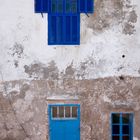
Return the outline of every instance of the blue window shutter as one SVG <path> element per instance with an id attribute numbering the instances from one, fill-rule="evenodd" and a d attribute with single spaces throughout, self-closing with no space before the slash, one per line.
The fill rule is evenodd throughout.
<path id="1" fill-rule="evenodd" d="M 57 43 L 56 38 L 56 34 L 57 36 L 56 31 L 56 27 L 57 19 L 56 21 L 57 17 L 55 16 L 51 16 L 49 13 L 48 15 L 48 44 L 50 44 L 50 45 L 55 43 L 56 41 Z"/>
<path id="2" fill-rule="evenodd" d="M 77 7 L 78 9 L 78 0 L 65 0 L 64 2 L 65 4 L 65 8 L 64 6 L 65 10 L 65 13 L 77 13 L 78 12 Z"/>
<path id="3" fill-rule="evenodd" d="M 70 5 L 71 3 L 71 13 L 77 13 L 78 11 L 77 12 L 78 4 L 78 0 L 71 0 Z"/>
<path id="4" fill-rule="evenodd" d="M 43 13 L 48 13 L 48 8 L 49 10 L 48 6 L 49 6 L 48 2 L 50 1 L 47 0 L 43 0 L 43 7 L 42 5 L 43 9 Z"/>
<path id="5" fill-rule="evenodd" d="M 57 27 L 56 26 L 57 31 L 56 33 L 57 35 L 57 43 L 59 44 L 63 44 L 63 33 L 64 35 L 63 28 L 63 16 L 57 16 L 57 25 L 56 23 Z"/>
<path id="6" fill-rule="evenodd" d="M 35 2 L 35 12 L 38 13 L 48 13 L 48 44 L 51 45 L 79 45 L 80 43 L 80 13 L 93 13 L 94 4 L 94 0 L 34 0 Z"/>
<path id="7" fill-rule="evenodd" d="M 85 11 L 86 8 L 84 7 L 86 7 L 85 2 L 86 4 L 86 0 L 79 0 L 80 6 L 80 13 L 85 13 L 86 9 Z"/>
<path id="8" fill-rule="evenodd" d="M 93 13 L 94 4 L 93 0 L 86 0 L 87 12 L 88 13 Z"/>
<path id="9" fill-rule="evenodd" d="M 48 11 L 48 0 L 35 0 L 35 13 L 47 13 Z"/>
<path id="10" fill-rule="evenodd" d="M 48 43 L 49 45 L 53 45 L 57 44 L 59 45 L 63 44 L 63 34 L 64 36 L 63 26 L 64 22 L 63 24 L 63 16 L 58 16 L 50 14 L 48 14 L 48 22 L 49 20 L 48 25 Z"/>
<path id="11" fill-rule="evenodd" d="M 80 35 L 80 15 L 75 15 L 73 16 L 72 17 L 72 43 L 75 44 L 80 44 L 80 39 L 79 41 Z"/>
<path id="12" fill-rule="evenodd" d="M 93 1 L 95 0 L 79 0 L 80 4 L 80 12 L 83 13 L 93 13 L 94 2 Z"/>
<path id="13" fill-rule="evenodd" d="M 63 4 L 64 6 L 64 1 L 63 0 L 59 0 L 58 2 L 57 0 L 57 13 L 62 13 L 64 11 L 64 7 Z"/>
<path id="14" fill-rule="evenodd" d="M 64 45 L 62 44 L 69 45 L 73 45 L 71 44 L 79 45 L 80 43 L 80 14 L 70 15 L 64 15 L 60 14 L 62 15 L 52 14 L 48 14 L 48 44 L 51 45 Z"/>
<path id="15" fill-rule="evenodd" d="M 49 0 L 49 13 L 56 13 L 57 11 L 57 0 Z"/>
<path id="16" fill-rule="evenodd" d="M 73 44 L 78 45 L 80 44 L 80 15 L 78 14 L 74 14 L 76 15 L 69 15 L 65 16 L 65 19 L 64 24 L 65 22 L 64 29 L 64 43 L 68 45 L 68 44 L 71 45 Z"/>
<path id="17" fill-rule="evenodd" d="M 65 19 L 65 29 L 64 27 L 65 32 L 65 36 L 63 37 L 65 37 L 65 41 L 66 43 L 70 43 L 71 41 L 71 16 L 66 16 Z"/>
<path id="18" fill-rule="evenodd" d="M 42 8 L 41 9 L 42 5 L 42 0 L 36 0 L 34 1 L 35 7 L 35 13 L 40 13 Z"/>
<path id="19" fill-rule="evenodd" d="M 63 13 L 64 9 L 63 5 L 65 5 L 63 3 L 65 2 L 62 0 L 49 0 L 49 11 L 47 12 L 52 13 Z"/>

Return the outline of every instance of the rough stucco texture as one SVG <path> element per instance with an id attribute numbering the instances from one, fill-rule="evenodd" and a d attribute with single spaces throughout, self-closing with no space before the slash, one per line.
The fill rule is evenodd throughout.
<path id="1" fill-rule="evenodd" d="M 81 15 L 81 46 L 47 46 L 47 15 L 42 19 L 41 15 L 33 13 L 34 5 L 33 0 L 0 0 L 0 82 L 0 140 L 48 140 L 48 116 L 47 107 L 49 98 L 56 99 L 60 98 L 68 100 L 69 99 L 79 99 L 81 106 L 81 140 L 110 140 L 110 112 L 134 112 L 134 140 L 140 140 L 140 66 L 140 17 L 140 0 L 95 0 L 95 10 L 94 14 L 85 15 Z"/>
<path id="2" fill-rule="evenodd" d="M 48 140 L 48 114 L 47 109 L 48 101 L 49 97 L 55 97 L 54 100 L 57 96 L 62 97 L 69 99 L 75 98 L 80 100 L 81 107 L 81 140 L 108 140 L 110 137 L 110 112 L 134 112 L 134 137 L 138 140 L 140 139 L 139 132 L 140 134 L 140 118 L 139 120 L 140 112 L 140 78 L 126 77 L 110 77 L 110 78 L 91 80 L 77 80 L 70 78 L 65 78 L 62 80 L 36 80 L 30 81 L 26 80 L 6 82 L 0 84 L 1 87 L 0 90 L 0 138 L 2 140 Z"/>
<path id="3" fill-rule="evenodd" d="M 34 14 L 34 0 L 15 0 L 11 1 L 7 0 L 4 1 L 0 0 L 0 48 L 1 49 L 0 56 L 0 71 L 3 75 L 3 79 L 7 81 L 8 80 L 32 79 L 35 77 L 36 71 L 40 71 L 40 76 L 42 76 L 43 71 L 46 73 L 50 72 L 47 69 L 51 70 L 52 61 L 56 66 L 59 73 L 58 75 L 54 75 L 54 77 L 59 77 L 61 72 L 64 72 L 70 65 L 77 70 L 78 74 L 82 72 L 82 77 L 89 79 L 99 78 L 111 76 L 117 76 L 122 74 L 139 77 L 140 75 L 140 39 L 139 41 L 140 31 L 139 33 L 140 26 L 139 21 L 140 23 L 140 2 L 137 0 L 95 0 L 95 9 L 94 14 L 84 15 L 86 14 L 81 14 L 81 31 L 80 35 L 81 43 L 79 46 L 47 46 L 47 14 L 45 14 L 43 19 L 40 14 Z M 7 11 L 4 9 L 8 9 Z"/>

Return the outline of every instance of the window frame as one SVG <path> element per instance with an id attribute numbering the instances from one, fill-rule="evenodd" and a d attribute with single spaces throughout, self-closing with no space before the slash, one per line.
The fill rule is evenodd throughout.
<path id="1" fill-rule="evenodd" d="M 119 136 L 120 137 L 119 140 L 123 140 L 123 136 L 129 136 L 129 140 L 133 140 L 133 136 L 134 122 L 133 124 L 134 120 L 134 113 L 132 112 L 112 112 L 110 116 L 110 127 L 111 125 L 110 129 L 111 127 L 111 132 L 110 139 L 113 140 L 113 136 Z M 123 119 L 122 115 L 124 114 L 129 114 L 129 121 L 131 122 L 127 123 L 123 123 Z M 119 130 L 120 128 L 119 133 L 120 134 L 113 134 L 113 125 L 119 125 Z M 119 123 L 113 123 L 113 114 L 119 114 Z M 123 131 L 123 126 L 129 126 L 130 127 L 129 130 L 129 134 L 124 134 Z"/>
<path id="2" fill-rule="evenodd" d="M 65 120 L 79 120 L 80 118 L 80 104 L 52 104 L 48 105 L 48 107 L 49 108 L 48 111 L 49 111 L 48 114 L 50 112 L 52 114 L 49 114 L 50 120 L 58 121 Z M 52 108 L 53 107 L 57 107 L 57 109 L 60 107 L 65 107 L 63 108 L 68 107 L 70 107 L 70 114 L 71 112 L 70 117 L 66 117 L 65 114 L 65 108 L 64 111 L 64 117 L 60 118 L 62 117 L 54 117 L 53 119 Z M 73 117 L 71 116 L 72 114 L 72 107 L 77 107 L 77 117 Z M 57 114 L 58 116 L 58 113 Z"/>

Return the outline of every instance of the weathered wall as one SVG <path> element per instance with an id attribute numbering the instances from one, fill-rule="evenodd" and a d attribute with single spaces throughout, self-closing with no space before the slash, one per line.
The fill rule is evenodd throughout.
<path id="1" fill-rule="evenodd" d="M 47 109 L 48 99 L 59 99 L 61 94 L 61 99 L 71 99 L 75 102 L 77 102 L 77 98 L 80 102 L 81 106 L 81 140 L 110 140 L 110 113 L 115 111 L 130 112 L 134 112 L 134 140 L 140 140 L 140 91 L 140 78 L 126 77 L 110 77 L 108 78 L 92 80 L 77 80 L 73 79 L 51 80 L 39 80 L 27 81 L 29 80 L 14 81 L 1 83 L 0 93 L 0 140 L 48 140 L 48 114 Z M 71 102 L 70 100 L 66 102 Z"/>
<path id="2" fill-rule="evenodd" d="M 48 140 L 48 116 L 47 111 L 48 99 L 78 99 L 81 103 L 81 140 L 110 140 L 110 113 L 115 111 L 134 112 L 134 140 L 140 140 L 140 77 L 140 39 L 140 0 L 95 0 L 95 14 L 89 14 L 89 17 L 83 14 L 81 16 L 81 46 L 47 46 L 47 14 L 42 19 L 41 15 L 34 13 L 34 0 L 0 0 L 0 82 L 0 140 Z"/>
<path id="3" fill-rule="evenodd" d="M 86 79 L 93 79 L 101 77 L 116 76 L 123 74 L 133 76 L 140 76 L 140 42 L 139 38 L 140 34 L 139 29 L 140 31 L 140 9 L 140 2 L 137 0 L 95 0 L 95 10 L 94 14 L 89 14 L 89 18 L 86 14 L 81 14 L 81 46 L 47 46 L 47 14 L 44 15 L 44 19 L 40 14 L 34 14 L 34 0 L 11 0 L 13 1 L 5 0 L 6 1 L 0 0 L 0 50 L 1 48 L 0 57 L 0 69 L 3 76 L 4 80 L 33 79 L 39 76 L 31 71 L 34 71 L 40 70 L 40 77 L 43 69 L 50 69 L 51 62 L 54 62 L 59 71 L 59 77 L 62 71 L 64 73 L 67 67 L 71 66 L 78 71 L 75 75 L 77 77 L 82 73 Z M 27 68 L 31 67 L 29 75 Z M 29 76 L 32 72 L 32 77 Z"/>

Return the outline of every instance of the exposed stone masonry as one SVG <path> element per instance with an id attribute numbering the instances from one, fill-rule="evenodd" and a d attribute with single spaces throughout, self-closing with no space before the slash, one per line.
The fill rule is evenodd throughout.
<path id="1" fill-rule="evenodd" d="M 126 77 L 121 76 L 124 78 L 118 77 L 113 77 L 91 80 L 77 80 L 69 78 L 65 79 L 53 80 L 34 80 L 30 81 L 26 80 L 14 81 L 5 82 L 0 84 L 0 140 L 48 140 L 48 117 L 47 106 L 49 102 L 48 100 L 49 98 L 67 100 L 65 101 L 71 102 L 71 99 L 81 104 L 81 140 L 106 140 L 110 139 L 110 112 L 134 112 L 134 135 L 135 139 L 140 140 L 140 116 L 140 78 Z"/>

